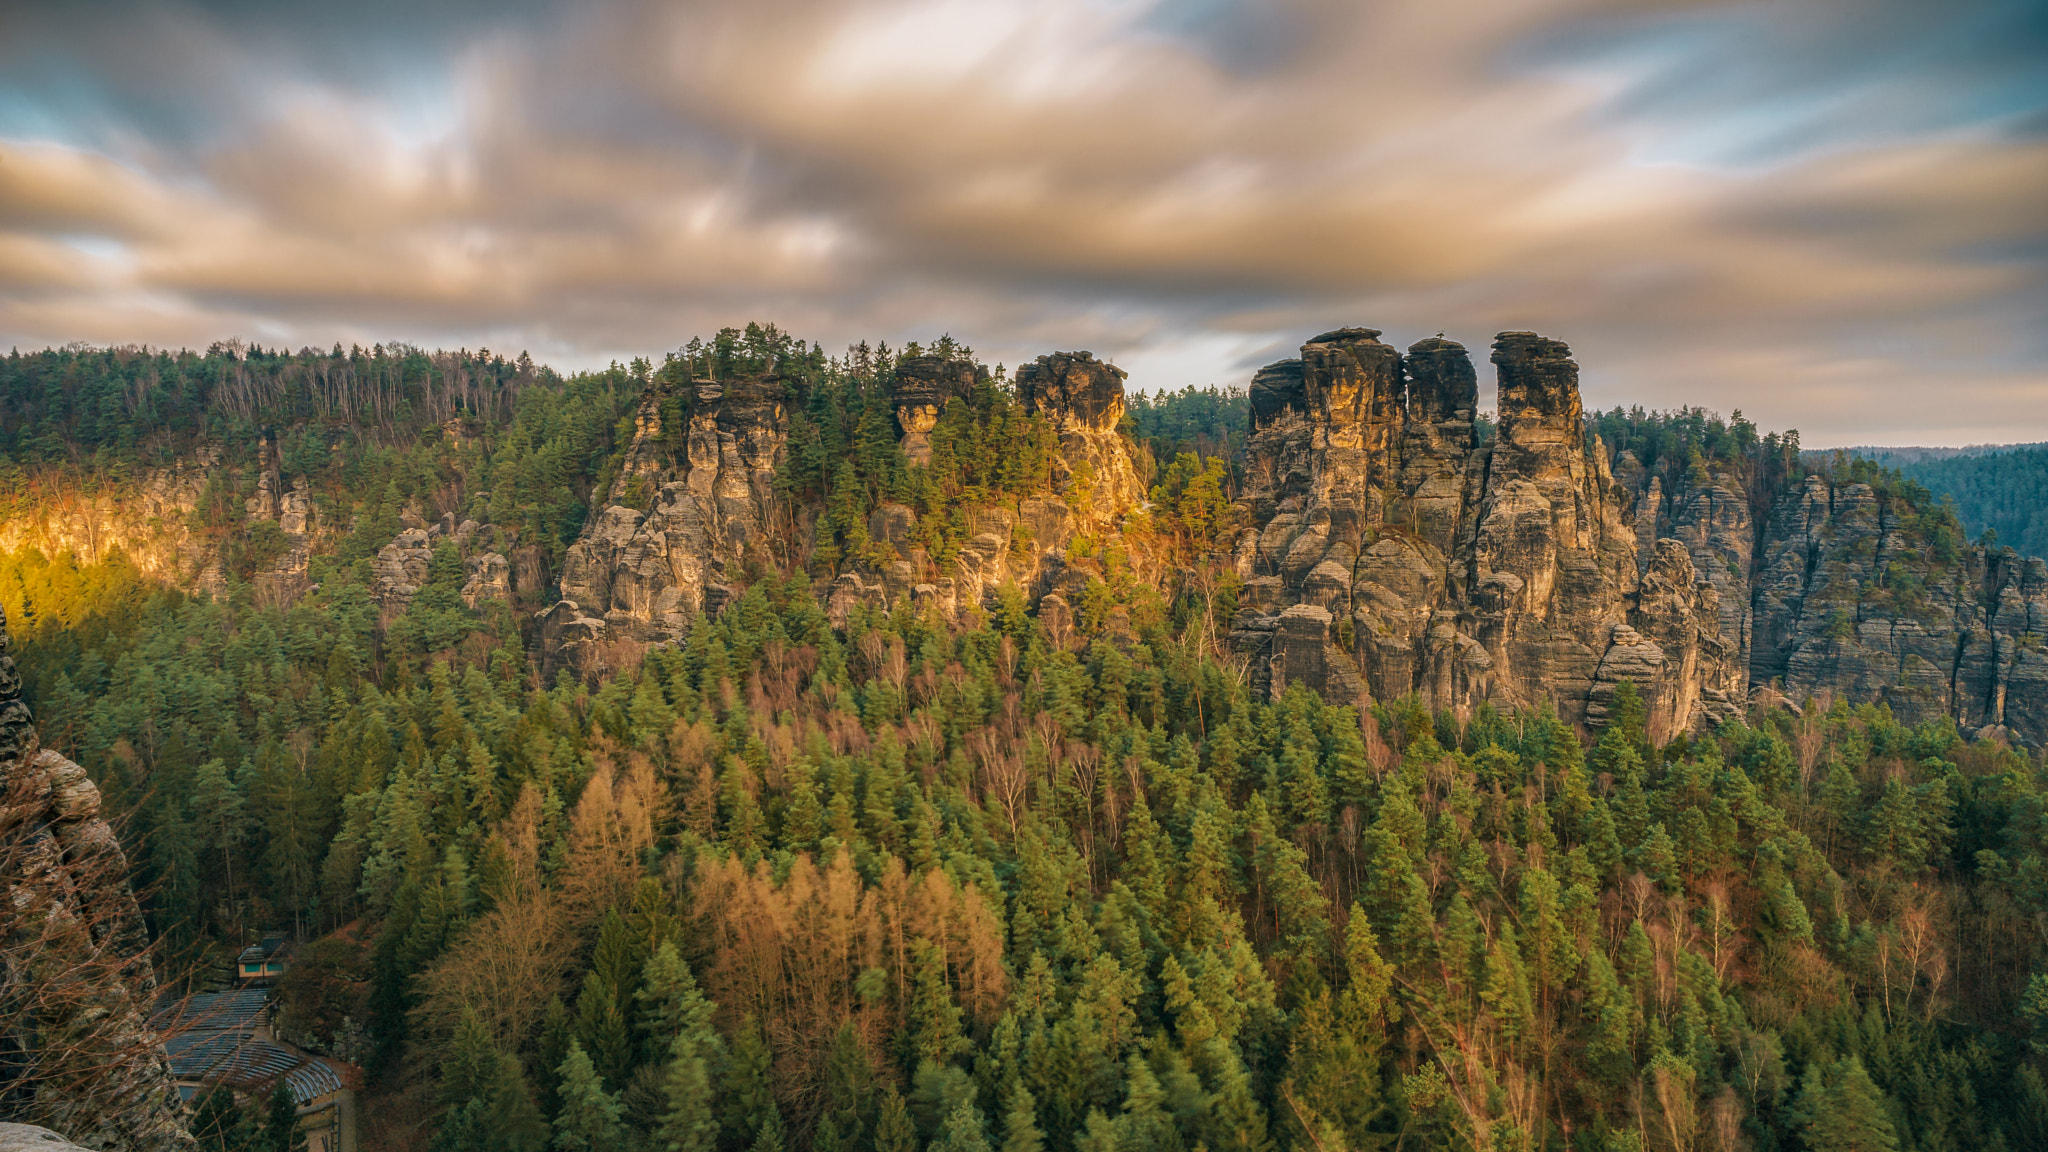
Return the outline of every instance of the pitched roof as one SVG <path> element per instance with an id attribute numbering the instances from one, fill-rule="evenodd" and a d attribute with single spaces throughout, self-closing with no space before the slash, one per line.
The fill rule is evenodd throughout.
<path id="1" fill-rule="evenodd" d="M 242 1031 L 196 1030 L 170 1036 L 165 1042 L 174 1078 L 226 1085 L 245 1092 L 259 1089 L 282 1077 L 299 1105 L 344 1087 L 340 1076 L 328 1065 L 289 1048 Z"/>
<path id="2" fill-rule="evenodd" d="M 164 1032 L 187 1032 L 195 1030 L 246 1030 L 259 1025 L 269 997 L 269 990 L 260 988 L 244 988 L 229 991 L 195 994 L 182 1002 L 168 998 L 160 1002 L 151 1025 Z"/>

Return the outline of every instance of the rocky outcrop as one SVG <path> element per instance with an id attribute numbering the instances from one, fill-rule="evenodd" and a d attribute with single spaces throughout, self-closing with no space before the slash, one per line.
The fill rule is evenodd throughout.
<path id="1" fill-rule="evenodd" d="M 488 601 L 510 603 L 513 594 L 510 564 L 506 557 L 494 550 L 467 558 L 465 562 L 466 579 L 460 594 L 467 608 L 476 609 Z"/>
<path id="2" fill-rule="evenodd" d="M 1499 376 L 1499 433 L 1488 446 L 1476 442 L 1477 377 L 1464 346 L 1439 337 L 1417 342 L 1402 355 L 1371 329 L 1347 328 L 1319 335 L 1303 346 L 1301 358 L 1263 368 L 1253 381 L 1248 493 L 1238 508 L 1245 524 L 1233 553 L 1250 595 L 1231 636 L 1253 660 L 1254 679 L 1269 688 L 1304 682 L 1334 699 L 1420 695 L 1434 707 L 1464 709 L 1486 700 L 1508 708 L 1553 701 L 1569 720 L 1598 719 L 1620 680 L 1637 681 L 1658 704 L 1652 720 L 1668 734 L 1723 708 L 1727 675 L 1718 597 L 1692 591 L 1693 570 L 1682 546 L 1673 544 L 1654 583 L 1639 568 L 1635 499 L 1615 483 L 1600 445 L 1587 443 L 1575 365 L 1565 344 L 1525 332 L 1501 333 L 1491 355 Z M 1329 615 L 1322 664 L 1304 655 L 1317 612 Z M 1675 581 L 1685 594 L 1664 594 Z"/>
<path id="3" fill-rule="evenodd" d="M 1951 562 L 1937 562 L 1921 545 L 1904 519 L 1913 513 L 1881 500 L 1867 483 L 1832 486 L 1819 476 L 1810 476 L 1776 502 L 1764 533 L 1754 585 L 1754 641 L 1749 678 L 1757 684 L 1776 682 L 1795 700 L 1812 694 L 1883 702 L 1908 723 L 1952 716 L 1965 731 L 1986 730 L 2033 746 L 2048 740 L 2048 563 L 2003 549 L 1967 548 Z"/>
<path id="4" fill-rule="evenodd" d="M 539 617 L 540 646 L 548 676 L 563 666 L 594 674 L 608 666 L 599 655 L 610 642 L 653 643 L 680 638 L 694 614 L 719 607 L 731 595 L 733 583 L 750 560 L 777 561 L 770 551 L 777 505 L 772 484 L 787 436 L 786 388 L 779 376 L 659 384 L 648 390 L 637 409 L 635 433 L 609 490 L 598 495 L 582 536 L 566 551 L 560 581 L 561 600 Z M 664 412 L 681 415 L 676 427 L 665 423 Z"/>
<path id="5" fill-rule="evenodd" d="M 1473 435 L 1477 380 L 1463 346 L 1438 336 L 1396 353 L 1373 329 L 1345 328 L 1314 337 L 1296 358 L 1262 368 L 1251 381 L 1247 487 L 1231 557 L 1245 583 L 1231 641 L 1251 658 L 1254 683 L 1270 692 L 1305 682 L 1333 700 L 1417 695 L 1434 708 L 1555 704 L 1565 719 L 1601 725 L 1622 682 L 1637 686 L 1657 740 L 1739 716 L 1755 687 L 1774 683 L 1795 699 L 1812 693 L 1884 702 L 1908 722 L 1951 716 L 1962 728 L 2030 744 L 2048 743 L 2048 564 L 2005 551 L 1963 548 L 1947 563 L 1935 560 L 1919 513 L 1855 483 L 1835 486 L 1815 475 L 1774 496 L 1740 461 L 1719 472 L 1700 461 L 1660 477 L 1628 451 L 1614 459 L 1588 428 L 1568 347 L 1530 332 L 1501 332 L 1491 350 L 1499 385 L 1497 438 L 1482 446 Z"/>
<path id="6" fill-rule="evenodd" d="M 0 618 L 0 1053 L 0 1114 L 49 1126 L 92 1149 L 179 1150 L 195 1146 L 182 1128 L 181 1105 L 160 1040 L 147 1024 L 156 989 L 141 913 L 127 880 L 128 865 L 120 843 L 101 813 L 101 795 L 81 767 L 54 751 L 40 748 Z"/>
<path id="7" fill-rule="evenodd" d="M 0 521 L 0 552 L 33 547 L 52 557 L 70 551 L 84 563 L 94 563 L 119 548 L 144 575 L 217 593 L 226 590 L 216 553 L 191 528 L 192 516 L 221 464 L 218 445 L 200 444 L 191 458 L 165 466 L 138 469 L 131 482 L 46 492 Z"/>
<path id="8" fill-rule="evenodd" d="M 83 1152 L 80 1146 L 69 1141 L 41 1126 L 9 1123 L 0 1123 L 0 1152 Z"/>
<path id="9" fill-rule="evenodd" d="M 429 578 L 433 549 L 429 532 L 422 528 L 409 528 L 402 531 L 373 558 L 370 565 L 372 585 L 380 605 L 387 614 L 395 615 L 403 611 Z"/>
<path id="10" fill-rule="evenodd" d="M 539 645 L 547 677 L 564 668 L 595 675 L 631 654 L 631 646 L 677 640 L 697 613 L 716 612 L 735 595 L 750 560 L 782 564 L 773 542 L 803 533 L 804 521 L 778 524 L 773 479 L 785 446 L 787 394 L 782 380 L 764 378 L 651 387 L 636 415 L 636 431 L 610 492 L 564 560 L 560 599 L 539 619 Z M 899 503 L 877 507 L 866 524 L 868 545 L 821 589 L 831 619 L 842 622 L 859 606 L 887 608 L 906 603 L 948 616 L 991 605 L 998 589 L 1014 582 L 1033 604 L 1049 594 L 1077 603 L 1090 581 L 1105 575 L 1097 561 L 1068 557 L 1068 544 L 1083 531 L 1105 536 L 1145 500 L 1120 424 L 1125 412 L 1122 371 L 1084 352 L 1050 354 L 1018 369 L 1014 388 L 1025 412 L 1043 418 L 1058 439 L 1049 491 L 1005 505 L 965 509 L 967 536 L 953 556 L 934 559 L 917 542 L 918 513 Z M 906 458 L 914 464 L 930 461 L 932 431 L 949 400 L 970 395 L 987 377 L 971 362 L 921 355 L 900 361 L 889 384 Z M 663 427 L 676 387 L 689 389 L 685 428 Z"/>
<path id="11" fill-rule="evenodd" d="M 1084 351 L 1053 353 L 1019 367 L 1015 377 L 1016 393 L 1027 413 L 1044 417 L 1060 440 L 1053 473 L 1053 485 L 1084 518 L 1108 525 L 1146 498 L 1118 426 L 1125 414 L 1124 371 Z"/>
<path id="12" fill-rule="evenodd" d="M 930 435 L 949 400 L 968 395 L 979 381 L 986 378 L 986 372 L 972 362 L 932 355 L 905 358 L 897 365 L 891 386 L 891 395 L 898 424 L 902 432 L 901 446 L 908 463 L 917 466 L 929 465 L 931 457 Z"/>

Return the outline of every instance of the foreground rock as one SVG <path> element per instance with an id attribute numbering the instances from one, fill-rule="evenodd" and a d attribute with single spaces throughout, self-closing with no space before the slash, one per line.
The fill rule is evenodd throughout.
<path id="1" fill-rule="evenodd" d="M 147 938 L 121 846 L 100 810 L 100 794 L 81 767 L 52 750 L 40 749 L 0 617 L 0 1050 L 8 1054 L 0 1070 L 0 1117 L 45 1123 L 89 1148 L 151 1151 L 195 1147 L 182 1127 L 182 1108 L 160 1040 L 147 1026 L 157 984 L 147 957 Z"/>

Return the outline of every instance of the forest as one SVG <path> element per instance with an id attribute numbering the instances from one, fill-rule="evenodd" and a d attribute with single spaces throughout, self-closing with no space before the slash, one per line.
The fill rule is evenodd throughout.
<path id="1" fill-rule="evenodd" d="M 0 555 L 0 602 L 44 742 L 83 764 L 119 814 L 166 982 L 200 988 L 261 931 L 291 933 L 300 951 L 277 991 L 279 1034 L 364 1069 L 365 1148 L 654 1152 L 1365 1152 L 1369 1150 L 1992 1150 L 2048 1147 L 2048 761 L 1840 698 L 1780 701 L 1715 730 L 1656 745 L 1627 685 L 1603 729 L 1583 733 L 1546 711 L 1433 713 L 1411 699 L 1336 706 L 1298 687 L 1269 702 L 1251 697 L 1239 658 L 1215 645 L 1236 605 L 1228 583 L 1119 588 L 1134 634 L 1049 632 L 1014 588 L 959 619 L 859 607 L 837 627 L 820 602 L 820 578 L 861 555 L 867 514 L 885 497 L 915 506 L 935 556 L 957 543 L 959 511 L 1044 490 L 1052 438 L 997 372 L 945 408 L 929 468 L 904 463 L 883 400 L 900 351 L 862 346 L 839 358 L 758 325 L 647 360 L 569 376 L 487 353 L 68 350 L 0 361 L 0 471 L 10 512 L 178 459 L 203 439 L 246 465 L 268 437 L 333 527 L 293 599 L 262 594 L 266 544 L 242 512 L 252 479 L 203 501 L 188 527 L 230 557 L 217 595 L 154 578 L 126 552 Z M 409 518 L 472 515 L 536 570 L 551 572 L 618 470 L 641 392 L 672 372 L 727 378 L 773 371 L 797 389 L 783 492 L 825 509 L 810 568 L 748 571 L 742 596 L 602 683 L 541 676 L 528 623 L 544 592 L 471 609 L 451 544 L 402 613 L 376 602 L 370 559 Z M 1247 410 L 1241 390 L 1183 390 L 1134 400 L 1125 428 L 1152 494 L 1160 544 L 1192 559 L 1213 542 L 1235 494 Z M 1610 448 L 1674 469 L 1717 458 L 1799 469 L 1796 434 L 1763 436 L 1745 419 L 1617 411 L 1588 419 Z M 265 1101 L 205 1098 L 201 1146 L 228 1152 L 277 1146 Z M 1892 492 L 1939 519 L 1938 484 L 1878 472 Z"/>
<path id="2" fill-rule="evenodd" d="M 1901 474 L 1955 500 L 1961 518 L 1976 534 L 1991 533 L 1990 538 L 2028 555 L 2048 555 L 2048 447 L 2039 445 L 1992 453 L 1968 454 L 1898 464 Z"/>

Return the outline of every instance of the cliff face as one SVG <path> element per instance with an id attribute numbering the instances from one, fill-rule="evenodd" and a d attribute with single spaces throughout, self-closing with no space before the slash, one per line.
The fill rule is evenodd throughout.
<path id="1" fill-rule="evenodd" d="M 663 413 L 676 411 L 671 384 L 650 389 L 638 409 L 635 434 L 616 480 L 564 561 L 560 600 L 540 620 L 540 646 L 547 677 L 564 668 L 595 675 L 609 667 L 611 643 L 660 643 L 681 637 L 693 615 L 723 607 L 748 561 L 785 562 L 775 549 L 813 529 L 815 510 L 788 507 L 774 492 L 774 478 L 787 448 L 789 391 L 778 377 L 691 384 L 684 428 L 665 427 Z M 1088 560 L 1068 562 L 1067 546 L 1079 532 L 1109 533 L 1145 496 L 1118 425 L 1124 414 L 1123 372 L 1083 351 L 1041 356 L 1017 371 L 1016 392 L 1027 413 L 1043 417 L 1058 437 L 1051 491 L 1016 503 L 970 510 L 968 539 L 942 566 L 912 542 L 917 512 L 897 503 L 876 508 L 866 527 L 876 550 L 839 574 L 826 592 L 828 612 L 840 621 L 859 603 L 888 608 L 905 601 L 949 615 L 992 604 L 996 589 L 1014 581 L 1034 605 L 1051 595 L 1050 612 L 1063 614 L 1100 569 Z M 982 375 L 973 364 L 925 355 L 897 365 L 891 395 L 904 457 L 915 466 L 931 461 L 930 435 L 949 400 L 968 395 Z"/>
<path id="2" fill-rule="evenodd" d="M 210 477 L 219 471 L 218 451 L 204 446 L 193 460 L 139 470 L 128 483 L 101 486 L 93 491 L 60 491 L 40 494 L 33 504 L 0 522 L 0 552 L 33 547 L 50 556 L 73 552 L 85 563 L 97 562 L 118 547 L 145 575 L 218 592 L 225 587 L 216 555 L 188 526 Z"/>
<path id="3" fill-rule="evenodd" d="M 1950 715 L 1969 731 L 1990 727 L 2029 744 L 2048 739 L 2048 574 L 2040 561 L 1976 549 L 1941 565 L 1865 484 L 1833 488 L 1816 476 L 1787 493 L 1766 492 L 1742 464 L 1662 478 L 1588 434 L 1575 363 L 1566 344 L 1528 332 L 1501 332 L 1489 355 L 1498 379 L 1498 435 L 1477 441 L 1478 372 L 1464 346 L 1438 336 L 1397 351 L 1367 327 L 1328 331 L 1252 378 L 1245 489 L 1226 556 L 1246 582 L 1231 637 L 1264 693 L 1301 681 L 1336 701 L 1417 695 L 1433 708 L 1532 707 L 1551 700 L 1569 721 L 1601 724 L 1621 683 L 1637 684 L 1659 740 L 1738 714 L 1756 686 L 1778 682 L 1795 701 L 1811 693 L 1887 702 L 1908 721 Z M 691 617 L 728 601 L 748 560 L 787 561 L 772 551 L 810 531 L 812 512 L 777 503 L 772 481 L 786 449 L 789 393 L 779 378 L 651 388 L 616 480 L 564 562 L 560 600 L 540 621 L 545 671 L 605 672 L 612 642 L 654 643 L 681 637 Z M 1016 398 L 1058 435 L 1051 491 L 1009 505 L 970 510 L 960 550 L 938 564 L 915 543 L 917 513 L 885 503 L 866 524 L 870 547 L 826 589 L 828 613 L 840 621 L 857 605 L 918 604 L 954 616 L 1014 581 L 1061 636 L 1100 563 L 1069 552 L 1078 535 L 1107 539 L 1146 498 L 1121 433 L 1125 373 L 1084 353 L 1054 353 L 1017 370 Z M 898 365 L 891 397 L 906 460 L 927 463 L 940 413 L 981 381 L 975 366 L 928 355 Z M 479 595 L 503 595 L 503 559 L 487 556 L 470 577 Z M 428 528 L 406 561 L 425 572 Z"/>
<path id="4" fill-rule="evenodd" d="M 695 613 L 720 608 L 731 593 L 730 580 L 750 558 L 767 559 L 776 507 L 773 479 L 787 439 L 786 388 L 778 376 L 650 387 L 636 413 L 634 438 L 607 493 L 596 494 L 589 523 L 565 556 L 560 583 L 561 599 L 542 616 L 541 643 L 549 664 L 596 672 L 608 667 L 603 646 L 613 641 L 657 642 L 679 638 Z"/>
<path id="5" fill-rule="evenodd" d="M 1434 708 L 1521 707 L 1552 699 L 1567 719 L 1599 724 L 1623 680 L 1639 685 L 1659 739 L 1736 714 L 1756 687 L 1778 682 L 1787 695 L 1885 701 L 1909 723 L 1950 715 L 1965 731 L 1990 730 L 2030 745 L 2048 740 L 2048 565 L 2011 552 L 1967 548 L 1950 561 L 1935 560 L 1910 511 L 1881 501 L 1866 483 L 1835 486 L 1815 475 L 1778 494 L 1752 476 L 1698 469 L 1671 493 L 1628 452 L 1610 470 L 1606 446 L 1587 434 L 1574 363 L 1565 344 L 1525 332 L 1500 333 L 1491 351 L 1499 382 L 1497 438 L 1482 447 L 1472 436 L 1477 377 L 1462 346 L 1436 337 L 1397 353 L 1369 329 L 1343 329 L 1311 339 L 1299 358 L 1261 368 L 1252 381 L 1247 492 L 1234 557 L 1248 592 L 1231 636 L 1269 691 L 1301 678 L 1335 700 L 1417 694 Z"/>
<path id="6" fill-rule="evenodd" d="M 1969 548 L 1954 563 L 1934 563 L 1920 547 L 1897 510 L 1883 505 L 1867 483 L 1833 486 L 1811 475 L 1776 502 L 1762 543 L 1754 589 L 1755 644 L 1750 675 L 1758 684 L 1780 679 L 1791 696 L 1828 693 L 1854 701 L 1881 700 L 1911 723 L 1951 715 L 1965 731 L 1989 728 L 2032 745 L 2048 739 L 2048 563 L 2003 549 Z"/>
<path id="7" fill-rule="evenodd" d="M 48 1124 L 88 1147 L 152 1152 L 193 1147 L 182 1127 L 182 1108 L 163 1049 L 147 1023 L 156 989 L 141 913 L 127 880 L 127 861 L 116 836 L 100 812 L 101 795 L 80 766 L 51 750 L 40 748 L 0 618 L 0 1054 L 0 1115 Z"/>
<path id="8" fill-rule="evenodd" d="M 1254 676 L 1275 688 L 1299 678 L 1334 698 L 1421 696 L 1434 707 L 1462 709 L 1488 699 L 1506 708 L 1555 699 L 1568 719 L 1598 721 L 1620 680 L 1640 683 L 1660 734 L 1730 710 L 1728 687 L 1741 671 L 1722 641 L 1718 595 L 1697 583 L 1691 558 L 1681 546 L 1641 548 L 1633 516 L 1637 499 L 1615 483 L 1600 445 L 1586 445 L 1576 366 L 1564 344 L 1527 333 L 1502 333 L 1491 354 L 1499 374 L 1499 434 L 1484 447 L 1473 436 L 1478 379 L 1464 347 L 1441 337 L 1418 342 L 1404 356 L 1369 329 L 1341 329 L 1308 341 L 1299 360 L 1270 365 L 1254 379 L 1248 490 L 1235 555 L 1249 604 L 1234 623 L 1233 643 L 1254 658 Z"/>

